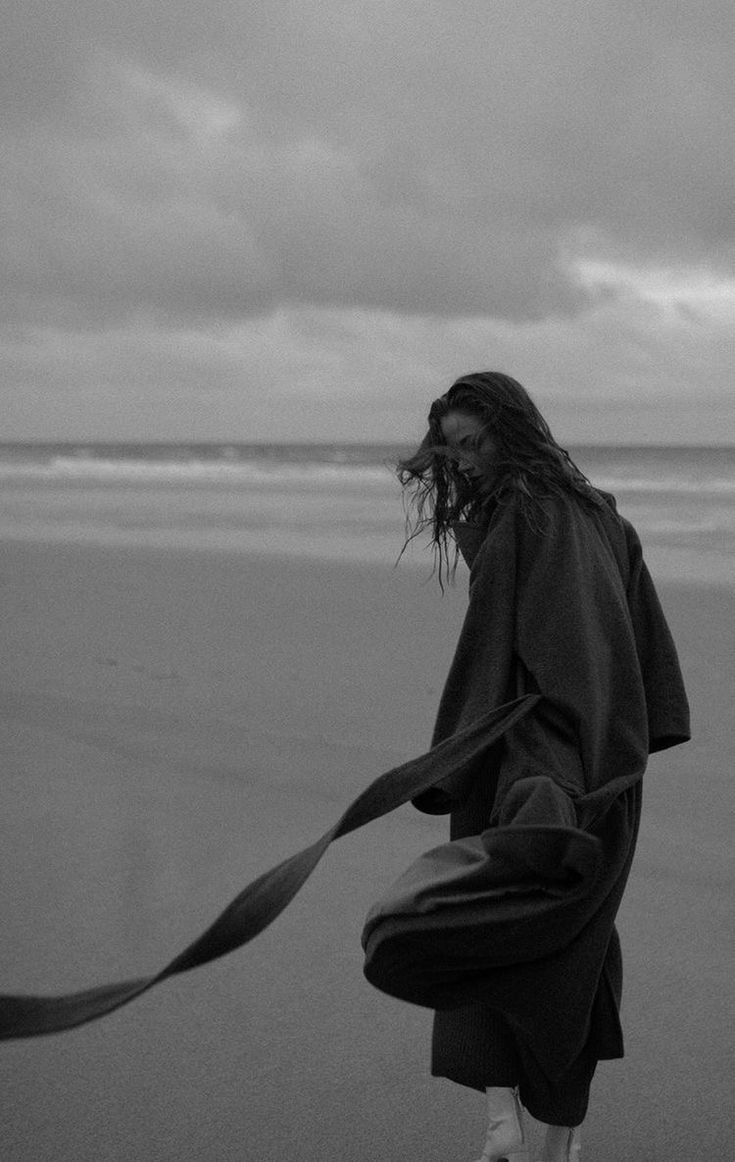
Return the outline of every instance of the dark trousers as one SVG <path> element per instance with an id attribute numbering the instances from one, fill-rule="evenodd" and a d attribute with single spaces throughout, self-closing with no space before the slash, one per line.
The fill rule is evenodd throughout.
<path id="1" fill-rule="evenodd" d="M 436 1013 L 432 1049 L 432 1074 L 481 1091 L 492 1086 L 519 1087 L 521 1101 L 530 1114 L 540 1122 L 574 1127 L 584 1120 L 588 1107 L 591 1082 L 598 1060 L 586 1047 L 565 1073 L 551 1079 L 541 1070 L 535 1058 L 500 1013 L 482 1005 L 475 1005 L 466 1010 Z M 460 1013 L 467 1019 L 458 1020 Z"/>

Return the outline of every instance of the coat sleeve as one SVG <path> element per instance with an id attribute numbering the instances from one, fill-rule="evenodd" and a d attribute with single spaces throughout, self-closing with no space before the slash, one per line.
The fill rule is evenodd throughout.
<path id="1" fill-rule="evenodd" d="M 587 794 L 620 777 L 644 772 L 648 750 L 646 702 L 633 625 L 626 595 L 626 579 L 596 514 L 569 496 L 548 501 L 546 527 L 535 529 L 519 514 L 516 524 L 516 616 L 513 655 L 522 691 L 542 694 L 537 709 L 507 735 L 497 797 L 502 819 L 502 804 L 512 785 L 520 780 L 547 779 L 573 800 Z"/>
<path id="2" fill-rule="evenodd" d="M 690 737 L 690 711 L 676 648 L 651 577 L 643 557 L 639 538 L 631 525 L 624 521 L 630 564 L 628 599 L 644 683 L 648 716 L 649 752 L 653 753 L 687 741 Z"/>

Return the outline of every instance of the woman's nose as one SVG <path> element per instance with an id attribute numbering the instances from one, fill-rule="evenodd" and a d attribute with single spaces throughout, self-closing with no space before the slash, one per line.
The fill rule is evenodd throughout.
<path id="1" fill-rule="evenodd" d="M 464 456 L 460 456 L 458 459 L 458 467 L 461 473 L 470 474 L 474 466 L 473 461 Z"/>

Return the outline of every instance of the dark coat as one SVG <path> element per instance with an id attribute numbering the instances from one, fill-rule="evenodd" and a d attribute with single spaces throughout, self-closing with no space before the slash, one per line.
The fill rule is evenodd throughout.
<path id="1" fill-rule="evenodd" d="M 583 1051 L 595 1059 L 623 1056 L 619 1011 L 623 967 L 614 921 L 631 864 L 639 821 L 642 777 L 648 754 L 689 738 L 688 707 L 675 648 L 633 529 L 609 504 L 594 507 L 572 494 L 544 501 L 546 518 L 537 529 L 527 521 L 518 495 L 497 506 L 487 529 L 457 525 L 457 540 L 470 568 L 469 605 L 437 716 L 433 746 L 456 734 L 491 708 L 525 693 L 541 694 L 539 701 L 477 764 L 413 799 L 416 807 L 430 813 L 451 812 L 451 839 L 481 834 L 486 883 L 489 866 L 526 868 L 530 854 L 536 870 L 553 875 L 561 848 L 586 859 L 584 838 L 594 839 L 600 858 L 585 899 L 575 898 L 565 914 L 549 896 L 529 905 L 507 892 L 504 907 L 481 909 L 485 931 L 471 923 L 449 943 L 445 962 L 427 930 L 410 951 L 399 921 L 395 939 L 368 943 L 374 977 L 405 974 L 411 956 L 416 975 L 407 998 L 436 1007 L 432 1072 L 481 1089 L 488 1083 L 482 1029 L 491 1037 L 499 1010 L 547 1077 L 567 1070 Z M 493 885 L 489 884 L 503 896 L 506 880 Z M 455 967 L 464 956 L 461 980 Z"/>

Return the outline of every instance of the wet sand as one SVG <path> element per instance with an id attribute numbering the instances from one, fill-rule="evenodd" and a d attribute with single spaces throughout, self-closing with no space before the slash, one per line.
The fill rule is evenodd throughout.
<path id="1" fill-rule="evenodd" d="M 464 578 L 444 598 L 418 569 L 279 558 L 5 542 L 0 565 L 3 605 L 0 881 L 3 899 L 2 991 L 55 992 L 121 979 L 156 970 L 195 936 L 248 880 L 319 835 L 360 788 L 383 769 L 424 749 L 464 608 Z M 55 1037 L 0 1045 L 0 1157 L 8 1162 L 167 1162 L 175 1160 L 467 1162 L 478 1155 L 484 1132 L 481 1097 L 428 1076 L 429 1013 L 384 998 L 363 981 L 359 937 L 364 914 L 373 897 L 419 852 L 444 838 L 446 824 L 405 808 L 336 844 L 289 910 L 255 943 L 215 964 L 169 982 L 99 1023 Z M 599 1067 L 585 1139 L 589 1162 L 728 1156 L 732 1075 L 732 849 L 735 656 L 731 589 L 668 583 L 660 589 L 680 650 L 693 706 L 695 742 L 653 758 L 647 777 L 643 833 L 620 919 L 626 970 L 624 1009 L 627 1057 Z"/>

